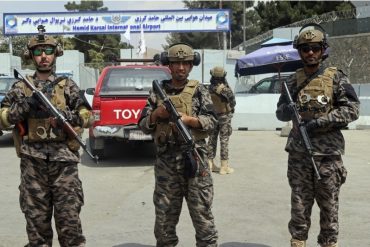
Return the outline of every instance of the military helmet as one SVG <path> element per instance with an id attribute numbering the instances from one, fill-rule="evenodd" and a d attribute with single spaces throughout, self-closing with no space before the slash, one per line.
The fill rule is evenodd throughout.
<path id="1" fill-rule="evenodd" d="M 175 61 L 193 61 L 194 59 L 194 53 L 193 49 L 189 45 L 180 43 L 182 44 L 178 44 L 171 46 L 168 50 L 168 59 L 170 62 Z"/>
<path id="2" fill-rule="evenodd" d="M 306 30 L 299 34 L 297 42 L 297 47 L 298 47 L 303 44 L 310 43 L 323 43 L 324 39 L 324 35 L 321 31 L 317 30 Z"/>
<path id="3" fill-rule="evenodd" d="M 308 23 L 301 28 L 298 35 L 296 35 L 294 40 L 293 43 L 293 48 L 298 49 L 300 45 L 310 43 L 320 43 L 322 44 L 324 49 L 328 48 L 329 46 L 327 42 L 327 39 L 325 30 L 319 24 L 313 23 Z M 311 27 L 310 29 L 304 30 L 305 29 L 309 27 Z"/>
<path id="4" fill-rule="evenodd" d="M 37 27 L 39 32 L 37 36 L 31 38 L 28 43 L 27 46 L 28 49 L 31 49 L 36 46 L 41 45 L 50 45 L 54 47 L 58 46 L 58 42 L 52 37 L 44 34 L 45 30 L 43 25 L 40 25 Z"/>
<path id="5" fill-rule="evenodd" d="M 53 37 L 45 35 L 45 28 L 42 24 L 37 27 L 38 31 L 38 35 L 30 39 L 25 50 L 24 51 L 23 57 L 26 59 L 31 59 L 33 58 L 32 53 L 32 51 L 36 46 L 41 45 L 49 45 L 55 48 L 55 56 L 58 57 L 63 55 L 63 50 L 60 44 Z"/>
<path id="6" fill-rule="evenodd" d="M 210 72 L 211 76 L 219 78 L 222 78 L 226 76 L 226 70 L 225 72 L 224 68 L 217 66 L 213 68 L 213 70 L 212 68 Z"/>
<path id="7" fill-rule="evenodd" d="M 160 58 L 162 65 L 169 65 L 170 62 L 188 61 L 192 61 L 192 63 L 195 67 L 199 65 L 201 61 L 201 57 L 199 53 L 193 50 L 193 48 L 189 45 L 185 43 L 177 43 L 170 46 L 167 51 L 161 53 Z"/>
<path id="8" fill-rule="evenodd" d="M 37 27 L 38 31 L 38 35 L 30 39 L 25 50 L 24 51 L 23 57 L 26 59 L 32 59 L 35 66 L 38 71 L 48 71 L 55 70 L 56 57 L 62 56 L 63 54 L 63 50 L 61 46 L 53 37 L 45 35 L 45 28 L 42 24 Z M 48 45 L 54 47 L 54 56 L 53 60 L 48 67 L 44 67 L 39 65 L 34 58 L 33 52 L 35 47 L 41 45 Z"/>

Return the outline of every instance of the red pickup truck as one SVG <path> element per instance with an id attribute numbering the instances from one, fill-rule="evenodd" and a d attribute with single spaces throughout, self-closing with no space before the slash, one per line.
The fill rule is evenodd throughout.
<path id="1" fill-rule="evenodd" d="M 103 159 L 106 142 L 112 139 L 116 139 L 128 142 L 135 142 L 152 141 L 152 136 L 144 134 L 137 126 L 141 112 L 146 103 L 153 80 L 167 80 L 171 78 L 170 70 L 165 66 L 141 64 L 117 66 L 108 66 L 104 68 L 97 82 L 95 89 L 86 89 L 87 94 L 93 94 L 92 109 L 95 121 L 93 125 L 89 130 L 89 141 L 91 152 Z"/>

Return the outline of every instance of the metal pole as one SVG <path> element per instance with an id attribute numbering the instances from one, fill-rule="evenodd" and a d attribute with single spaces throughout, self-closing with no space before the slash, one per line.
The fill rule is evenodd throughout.
<path id="1" fill-rule="evenodd" d="M 243 1 L 243 49 L 245 53 L 246 51 L 246 43 L 245 45 L 246 37 L 246 10 L 245 1 Z"/>
<path id="2" fill-rule="evenodd" d="M 10 55 L 13 55 L 13 49 L 12 42 L 12 38 L 13 37 L 9 36 L 9 51 Z"/>
<path id="3" fill-rule="evenodd" d="M 223 34 L 223 48 L 226 52 L 227 48 L 227 40 L 226 31 L 224 31 Z"/>
<path id="4" fill-rule="evenodd" d="M 223 62 L 223 68 L 225 65 L 225 59 L 227 46 L 227 42 L 226 31 L 224 31 L 223 34 L 223 57 L 224 55 Z M 222 0 L 220 0 L 220 3 L 219 8 L 222 9 Z"/>
<path id="5" fill-rule="evenodd" d="M 232 44 L 231 39 L 232 41 L 232 35 L 230 30 L 229 33 L 229 50 L 233 49 L 232 48 Z"/>
<path id="6" fill-rule="evenodd" d="M 201 69 L 202 67 L 202 83 L 204 83 L 204 49 L 202 49 L 202 55 L 201 60 L 202 64 Z"/>

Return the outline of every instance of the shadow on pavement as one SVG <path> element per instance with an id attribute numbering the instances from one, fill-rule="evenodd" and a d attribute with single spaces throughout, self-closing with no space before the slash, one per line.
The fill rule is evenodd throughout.
<path id="1" fill-rule="evenodd" d="M 227 242 L 229 243 L 224 243 L 219 245 L 219 247 L 272 247 L 270 246 L 261 244 L 253 243 L 249 243 L 231 242 Z M 145 245 L 134 243 L 127 243 L 125 244 L 115 245 L 111 247 L 153 247 L 155 246 L 149 245 Z"/>
<path id="2" fill-rule="evenodd" d="M 270 247 L 272 246 L 262 244 L 252 243 L 248 243 L 232 242 L 226 242 L 228 243 L 223 243 L 218 246 L 221 247 Z"/>
<path id="3" fill-rule="evenodd" d="M 145 245 L 134 243 L 127 243 L 125 244 L 115 245 L 111 247 L 154 247 L 156 246 L 150 245 Z"/>

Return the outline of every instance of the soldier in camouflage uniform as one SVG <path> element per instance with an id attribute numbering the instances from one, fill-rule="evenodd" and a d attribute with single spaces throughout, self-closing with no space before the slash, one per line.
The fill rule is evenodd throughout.
<path id="1" fill-rule="evenodd" d="M 20 192 L 20 206 L 26 220 L 26 229 L 28 236 L 28 242 L 27 247 L 52 247 L 53 232 L 51 218 L 54 216 L 58 239 L 61 247 L 84 247 L 86 241 L 81 229 L 81 221 L 79 216 L 81 208 L 84 203 L 82 184 L 79 178 L 77 165 L 80 160 L 77 142 L 70 138 L 55 121 L 33 94 L 23 81 L 17 81 L 2 101 L 0 112 L 0 125 L 7 128 L 14 123 L 16 127 L 13 132 L 17 153 L 20 158 L 21 180 L 19 188 Z M 58 77 L 54 74 L 56 58 L 64 53 L 54 38 L 44 35 L 44 27 L 39 25 L 39 35 L 30 39 L 24 56 L 33 60 L 36 70 L 34 76 L 27 76 L 28 80 L 47 96 L 55 107 L 66 117 L 74 128 L 78 129 L 87 128 L 92 123 L 91 114 L 85 102 L 80 95 L 80 90 L 73 80 L 63 77 Z"/>
<path id="2" fill-rule="evenodd" d="M 301 29 L 294 42 L 294 46 L 298 51 L 305 67 L 298 70 L 287 82 L 288 87 L 309 135 L 313 147 L 315 164 L 321 177 L 320 181 L 315 175 L 314 169 L 297 130 L 297 126 L 293 126 L 287 141 L 286 150 L 289 154 L 287 175 L 291 189 L 291 218 L 289 224 L 289 230 L 292 236 L 291 247 L 305 247 L 311 222 L 310 218 L 313 204 L 315 200 L 320 210 L 320 232 L 318 236 L 318 244 L 322 247 L 337 247 L 339 228 L 338 220 L 339 194 L 341 185 L 345 182 L 347 171 L 343 164 L 341 156 L 344 152 L 345 142 L 340 129 L 359 117 L 359 101 L 346 75 L 340 70 L 334 67 L 325 68 L 322 64 L 324 51 L 328 46 L 324 30 L 318 24 L 308 24 Z M 284 91 L 278 100 L 276 115 L 279 120 L 289 122 L 292 118 L 292 108 L 287 102 Z"/>
<path id="3" fill-rule="evenodd" d="M 179 220 L 183 199 L 185 197 L 196 234 L 196 247 L 210 247 L 217 246 L 218 233 L 215 227 L 213 215 L 211 211 L 214 191 L 212 177 L 207 165 L 206 144 L 205 140 L 209 131 L 215 128 L 216 118 L 213 112 L 211 98 L 206 88 L 196 80 L 187 80 L 188 76 L 193 66 L 200 64 L 200 55 L 188 45 L 180 43 L 172 45 L 167 52 L 163 52 L 161 56 L 162 64 L 169 65 L 173 79 L 161 81 L 161 86 L 173 103 L 179 113 L 183 122 L 189 129 L 195 141 L 196 147 L 205 164 L 199 164 L 197 171 L 189 177 L 189 164 L 185 154 L 184 140 L 179 135 L 178 131 L 169 120 L 169 114 L 153 91 L 151 93 L 139 121 L 140 128 L 146 133 L 152 133 L 157 149 L 157 155 L 154 168 L 155 176 L 155 187 L 153 199 L 156 213 L 155 227 L 154 231 L 158 247 L 167 247 L 176 246 L 179 242 L 176 232 L 176 226 Z"/>
<path id="4" fill-rule="evenodd" d="M 235 99 L 233 92 L 228 83 L 226 79 L 226 74 L 225 70 L 221 67 L 216 66 L 210 71 L 211 77 L 209 89 L 213 103 L 215 111 L 218 117 L 218 123 L 217 127 L 213 130 L 209 138 L 208 143 L 208 154 L 210 171 L 217 172 L 222 175 L 233 173 L 234 169 L 230 167 L 228 160 L 229 160 L 229 154 L 228 150 L 229 138 L 231 136 L 232 132 L 231 122 L 236 104 Z M 214 160 L 216 155 L 217 145 L 217 140 L 219 135 L 220 137 L 220 148 L 221 164 L 221 168 L 215 165 Z"/>

